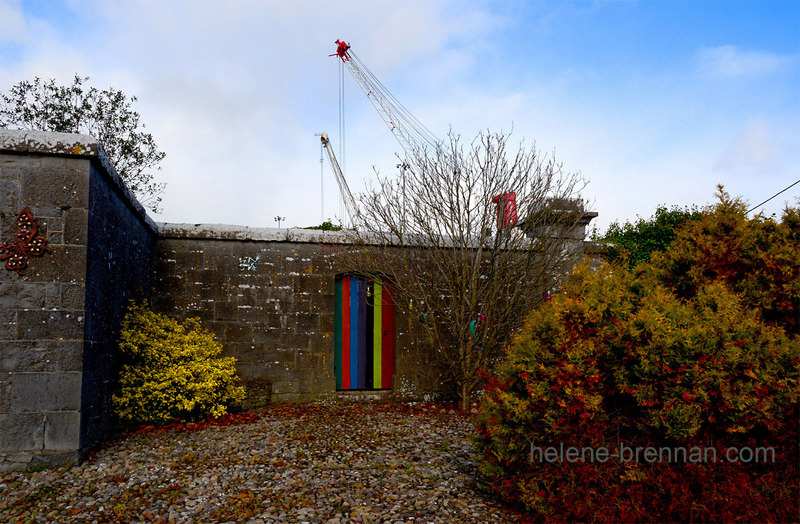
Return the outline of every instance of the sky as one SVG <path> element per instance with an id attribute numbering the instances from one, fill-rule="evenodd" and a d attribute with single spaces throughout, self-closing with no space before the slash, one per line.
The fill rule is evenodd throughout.
<path id="1" fill-rule="evenodd" d="M 345 39 L 380 82 L 433 133 L 442 139 L 451 131 L 469 140 L 482 131 L 511 133 L 511 141 L 556 157 L 567 173 L 579 173 L 587 183 L 582 195 L 589 209 L 600 214 L 593 224 L 602 233 L 610 223 L 651 217 L 658 206 L 703 206 L 714 202 L 717 183 L 754 206 L 800 179 L 800 1 L 450 1 L 94 0 L 0 0 L 0 90 L 7 91 L 19 81 L 39 77 L 69 84 L 76 74 L 90 77 L 89 84 L 102 89 L 112 86 L 138 98 L 134 106 L 166 157 L 155 177 L 167 185 L 161 214 L 150 214 L 156 222 L 223 224 L 269 227 L 310 226 L 343 217 L 336 181 L 315 134 L 327 131 L 354 193 L 380 175 L 396 176 L 400 146 L 349 73 L 345 72 L 340 113 L 340 65 L 334 40 Z M 786 204 L 798 205 L 800 183 L 755 211 L 779 214 Z"/>

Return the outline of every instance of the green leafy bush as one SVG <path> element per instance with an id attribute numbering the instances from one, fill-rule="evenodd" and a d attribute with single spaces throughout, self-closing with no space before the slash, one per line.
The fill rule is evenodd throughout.
<path id="1" fill-rule="evenodd" d="M 783 295 L 792 297 L 792 260 L 800 260 L 800 244 L 789 228 L 795 210 L 787 210 L 782 225 L 761 218 L 747 219 L 743 206 L 722 192 L 720 203 L 678 234 L 670 249 L 635 267 L 607 265 L 597 270 L 581 265 L 559 295 L 529 317 L 521 333 L 513 341 L 498 376 L 490 377 L 476 422 L 476 442 L 484 457 L 480 469 L 491 486 L 507 501 L 517 503 L 541 520 L 666 521 L 796 521 L 800 496 L 798 437 L 800 390 L 800 337 L 792 333 Z M 622 460 L 621 453 L 649 447 L 658 450 L 703 450 L 703 460 Z M 541 450 L 563 446 L 580 450 L 606 449 L 612 458 L 605 460 L 566 460 L 544 461 Z M 732 449 L 773 450 L 766 461 L 746 463 L 725 460 Z M 775 246 L 756 240 L 768 233 L 783 242 Z M 693 260 L 692 268 L 683 265 L 684 260 Z M 772 272 L 770 263 L 784 269 Z"/>
<path id="2" fill-rule="evenodd" d="M 652 253 L 666 250 L 674 239 L 678 230 L 688 223 L 701 217 L 701 213 L 695 208 L 682 209 L 675 207 L 668 209 L 663 206 L 657 208 L 655 214 L 647 220 L 639 218 L 633 223 L 627 222 L 621 225 L 618 221 L 612 222 L 603 236 L 593 235 L 593 239 L 606 245 L 606 259 L 615 263 L 623 263 L 626 259 L 631 268 L 639 263 L 649 261 Z"/>
<path id="3" fill-rule="evenodd" d="M 315 226 L 304 227 L 303 229 L 313 230 L 332 231 L 340 231 L 343 229 L 342 226 L 338 226 L 333 224 L 329 219 L 328 221 L 324 221 L 321 225 Z"/>
<path id="4" fill-rule="evenodd" d="M 209 331 L 203 330 L 197 319 L 188 319 L 182 324 L 164 315 L 153 312 L 144 305 L 138 305 L 132 302 L 122 325 L 120 349 L 126 362 L 121 371 L 119 392 L 113 397 L 115 411 L 121 421 L 128 423 L 139 422 L 164 423 L 175 419 L 192 420 L 210 415 L 217 417 L 224 415 L 229 404 L 240 401 L 244 398 L 244 389 L 236 385 L 235 361 L 233 357 L 219 358 L 222 348 Z"/>

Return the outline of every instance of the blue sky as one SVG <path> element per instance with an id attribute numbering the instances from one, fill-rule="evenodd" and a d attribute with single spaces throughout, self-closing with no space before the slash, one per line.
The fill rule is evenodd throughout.
<path id="1" fill-rule="evenodd" d="M 334 40 L 344 38 L 388 89 L 432 131 L 443 138 L 450 129 L 468 139 L 482 130 L 513 131 L 512 138 L 555 155 L 569 172 L 579 172 L 589 182 L 582 195 L 599 215 L 595 225 L 603 231 L 611 221 L 650 217 L 658 205 L 703 205 L 713 202 L 717 183 L 754 205 L 800 179 L 800 1 L 624 1 L 602 2 L 355 1 L 69 0 L 0 0 L 0 90 L 36 75 L 68 83 L 75 73 L 91 77 L 91 84 L 101 88 L 113 86 L 139 98 L 135 106 L 167 156 L 157 177 L 168 184 L 159 221 L 276 227 L 275 216 L 285 216 L 288 225 L 309 226 L 341 215 L 336 184 L 326 160 L 320 172 L 320 145 L 315 133 L 326 131 L 339 152 L 338 72 Z M 350 185 L 355 191 L 374 178 L 374 170 L 393 176 L 399 145 L 350 76 L 345 77 L 345 165 Z M 797 203 L 799 184 L 762 208 L 767 213 L 780 212 L 786 202 Z"/>

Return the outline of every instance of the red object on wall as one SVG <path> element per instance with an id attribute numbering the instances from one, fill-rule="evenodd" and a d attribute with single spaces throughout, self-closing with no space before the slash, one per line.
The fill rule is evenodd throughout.
<path id="1" fill-rule="evenodd" d="M 501 230 L 513 228 L 517 225 L 518 220 L 517 216 L 516 193 L 514 192 L 508 192 L 494 196 L 491 201 L 497 205 L 497 215 L 498 229 Z"/>
<path id="2" fill-rule="evenodd" d="M 394 374 L 394 305 L 393 289 L 390 285 L 383 285 L 382 321 L 382 343 L 381 347 L 382 355 L 381 389 L 392 389 L 392 378 Z"/>
<path id="3" fill-rule="evenodd" d="M 350 338 L 351 328 L 350 307 L 341 307 L 342 321 L 342 353 L 341 362 L 348 364 L 341 371 L 341 388 L 346 390 L 351 388 L 350 364 L 351 358 L 350 354 L 351 342 Z M 349 304 L 351 292 L 351 278 L 341 278 L 342 294 L 346 304 Z"/>
<path id="4" fill-rule="evenodd" d="M 42 256 L 45 252 L 50 253 L 50 249 L 46 246 L 47 240 L 42 236 L 38 236 L 38 227 L 30 210 L 27 206 L 20 214 L 17 220 L 15 230 L 16 228 L 15 240 L 10 242 L 3 242 L 0 246 L 0 261 L 4 260 L 6 269 L 10 271 L 15 271 L 21 275 L 23 270 L 28 266 L 28 256 Z"/>

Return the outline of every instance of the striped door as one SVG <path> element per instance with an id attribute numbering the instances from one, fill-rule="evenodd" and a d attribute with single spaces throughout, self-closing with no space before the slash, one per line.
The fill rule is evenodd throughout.
<path id="1" fill-rule="evenodd" d="M 335 290 L 335 327 L 334 340 L 335 350 L 334 361 L 337 390 L 367 390 L 390 389 L 394 370 L 394 306 L 391 287 L 380 280 L 373 281 L 349 275 L 336 277 Z"/>

